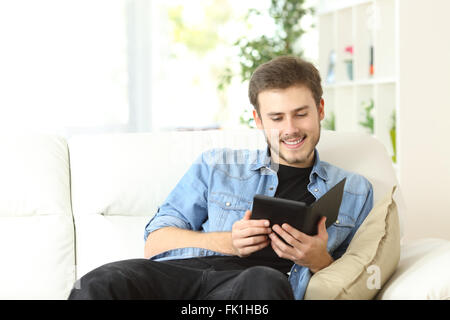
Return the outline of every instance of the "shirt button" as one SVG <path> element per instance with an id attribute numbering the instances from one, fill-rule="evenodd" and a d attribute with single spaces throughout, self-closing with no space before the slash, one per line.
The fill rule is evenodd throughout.
<path id="1" fill-rule="evenodd" d="M 273 190 L 275 188 L 271 187 L 270 186 L 269 190 Z"/>
<path id="2" fill-rule="evenodd" d="M 297 272 L 297 268 L 296 269 L 295 267 L 294 272 Z"/>
<path id="3" fill-rule="evenodd" d="M 339 224 L 340 223 L 339 220 L 336 220 L 336 224 Z"/>
<path id="4" fill-rule="evenodd" d="M 315 190 L 314 188 L 314 192 L 318 192 L 318 191 L 317 187 Z"/>
<path id="5" fill-rule="evenodd" d="M 226 202 L 226 204 L 225 204 L 227 207 L 231 205 L 231 203 L 230 202 Z"/>

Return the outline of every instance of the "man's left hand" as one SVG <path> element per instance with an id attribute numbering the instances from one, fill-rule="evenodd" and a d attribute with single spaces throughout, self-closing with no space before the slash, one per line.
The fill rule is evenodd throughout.
<path id="1" fill-rule="evenodd" d="M 281 226 L 275 224 L 272 228 L 274 232 L 270 234 L 271 244 L 272 247 L 279 257 L 288 259 L 299 265 L 304 266 L 310 269 L 312 273 L 315 273 L 331 264 L 334 260 L 329 254 L 327 250 L 328 235 L 325 223 L 327 217 L 322 217 L 318 225 L 318 234 L 314 236 L 309 236 L 286 223 Z M 287 243 L 285 243 L 278 237 L 281 237 Z"/>

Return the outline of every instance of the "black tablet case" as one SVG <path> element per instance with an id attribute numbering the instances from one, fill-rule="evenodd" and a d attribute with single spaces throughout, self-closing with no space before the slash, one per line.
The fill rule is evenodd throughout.
<path id="1" fill-rule="evenodd" d="M 269 219 L 271 228 L 275 224 L 282 226 L 283 223 L 287 223 L 293 227 L 308 235 L 313 236 L 317 234 L 318 224 L 322 216 L 327 216 L 326 225 L 327 228 L 336 222 L 342 200 L 346 177 L 320 198 L 310 205 L 308 205 L 303 202 L 271 197 L 263 195 L 255 195 L 254 199 L 251 219 Z M 275 253 L 270 245 L 259 252 L 251 254 L 260 257 L 273 257 Z"/>

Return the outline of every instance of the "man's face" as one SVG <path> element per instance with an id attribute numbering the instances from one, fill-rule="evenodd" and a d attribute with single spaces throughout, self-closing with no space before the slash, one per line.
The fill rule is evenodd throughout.
<path id="1" fill-rule="evenodd" d="M 280 164 L 303 168 L 312 166 L 314 161 L 314 149 L 318 142 L 320 137 L 320 122 L 324 117 L 324 102 L 322 98 L 318 109 L 316 105 L 310 89 L 304 86 L 293 86 L 286 89 L 270 89 L 259 93 L 258 98 L 261 118 L 254 109 L 253 113 L 257 128 L 263 130 L 272 154 L 278 154 Z"/>

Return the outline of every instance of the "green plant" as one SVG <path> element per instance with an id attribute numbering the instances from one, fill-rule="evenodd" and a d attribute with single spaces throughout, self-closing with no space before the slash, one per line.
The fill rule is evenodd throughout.
<path id="1" fill-rule="evenodd" d="M 322 125 L 323 129 L 330 130 L 336 131 L 335 124 L 335 114 L 332 110 L 329 114 L 329 116 L 325 118 L 322 122 Z"/>
<path id="2" fill-rule="evenodd" d="M 296 45 L 298 41 L 305 32 L 301 25 L 302 18 L 306 15 L 315 13 L 314 8 L 305 8 L 304 5 L 305 0 L 271 0 L 271 4 L 268 13 L 275 25 L 275 31 L 272 36 L 262 35 L 253 39 L 249 39 L 246 36 L 238 38 L 234 44 L 239 50 L 239 70 L 238 75 L 242 83 L 248 81 L 255 70 L 259 65 L 269 61 L 277 56 L 288 55 L 303 56 L 303 50 Z M 223 90 L 228 86 L 236 75 L 231 68 L 226 68 L 221 76 L 219 80 L 218 89 Z M 254 9 L 250 9 L 245 17 L 248 23 L 252 17 L 264 15 L 261 11 Z M 248 120 L 245 115 L 246 111 L 241 117 L 241 123 L 248 124 Z"/>
<path id="3" fill-rule="evenodd" d="M 184 14 L 187 4 L 181 4 L 173 6 L 168 8 L 168 18 L 171 25 L 171 33 L 172 41 L 183 45 L 192 52 L 203 58 L 209 52 L 214 50 L 222 40 L 219 35 L 219 31 L 222 26 L 229 21 L 231 14 L 231 9 L 227 0 L 213 0 L 211 1 L 203 1 L 204 5 L 202 8 L 204 12 L 202 20 L 195 24 L 187 22 Z"/>
<path id="4" fill-rule="evenodd" d="M 373 99 L 370 99 L 370 101 L 366 106 L 366 102 L 363 102 L 362 105 L 364 107 L 365 119 L 364 121 L 360 121 L 359 124 L 364 127 L 368 129 L 371 134 L 374 134 L 374 119 L 372 115 L 372 110 L 374 107 L 374 103 Z"/>
<path id="5" fill-rule="evenodd" d="M 393 149 L 392 161 L 395 163 L 397 162 L 396 155 L 397 157 L 396 142 L 396 112 L 394 109 L 391 115 L 391 121 L 390 136 Z"/>

